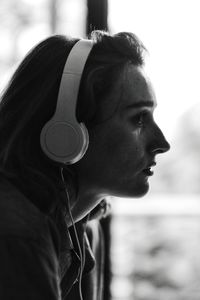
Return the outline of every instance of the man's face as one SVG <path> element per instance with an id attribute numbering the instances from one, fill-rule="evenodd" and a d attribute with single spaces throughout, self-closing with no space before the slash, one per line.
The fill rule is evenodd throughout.
<path id="1" fill-rule="evenodd" d="M 118 108 L 112 117 L 106 121 L 96 125 L 93 129 L 89 130 L 90 142 L 88 150 L 85 155 L 76 166 L 78 174 L 80 187 L 90 190 L 92 193 L 122 197 L 138 197 L 143 195 L 148 192 L 149 186 L 148 179 L 153 173 L 151 168 L 155 163 L 155 158 L 158 153 L 162 153 L 169 150 L 169 145 L 165 139 L 161 131 L 153 119 L 153 114 L 156 104 L 155 96 L 149 80 L 140 67 L 129 65 L 124 69 L 112 93 L 108 98 L 106 102 L 111 103 L 117 107 L 118 102 Z M 106 115 L 110 107 L 105 106 L 102 111 Z"/>

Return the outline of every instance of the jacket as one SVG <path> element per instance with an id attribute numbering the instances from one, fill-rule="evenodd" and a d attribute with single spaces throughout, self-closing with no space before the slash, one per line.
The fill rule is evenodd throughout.
<path id="1" fill-rule="evenodd" d="M 79 299 L 78 280 L 81 262 L 77 246 L 77 242 L 74 236 L 73 228 L 69 228 L 62 237 L 51 217 L 43 213 L 33 204 L 15 187 L 7 181 L 1 180 L 0 183 L 0 287 L 0 299 L 9 300 L 24 299 L 35 300 L 58 300 Z M 101 230 L 99 226 L 99 222 L 96 220 L 86 223 L 81 221 L 77 225 L 77 229 L 82 248 L 85 254 L 85 260 L 82 285 L 84 298 L 88 300 L 102 300 L 103 283 L 103 258 L 102 254 L 103 246 L 103 242 Z"/>

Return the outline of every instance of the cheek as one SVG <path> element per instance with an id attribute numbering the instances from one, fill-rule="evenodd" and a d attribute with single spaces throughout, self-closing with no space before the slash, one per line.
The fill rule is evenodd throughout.
<path id="1" fill-rule="evenodd" d="M 144 160 L 144 148 L 143 143 L 141 139 L 138 135 L 138 134 L 123 132 L 109 138 L 105 147 L 105 152 L 107 155 L 108 165 L 109 165 L 115 170 L 117 170 L 125 175 L 126 174 L 130 172 L 132 173 L 135 172 L 141 168 Z"/>
<path id="2" fill-rule="evenodd" d="M 104 181 L 105 180 L 115 179 L 118 177 L 122 177 L 122 173 L 124 178 L 132 176 L 138 172 L 143 167 L 144 161 L 144 145 L 140 134 L 130 131 L 129 128 L 111 128 L 108 127 L 99 133 L 98 131 L 90 133 L 90 142 L 89 147 L 85 155 L 81 160 L 79 165 L 80 165 L 79 171 L 84 174 L 85 179 Z"/>
<path id="3" fill-rule="evenodd" d="M 144 167 L 144 150 L 143 143 L 138 135 L 122 131 L 115 134 L 109 134 L 109 132 L 105 135 L 97 138 L 97 134 L 91 138 L 88 150 L 83 158 L 76 164 L 80 182 L 85 184 L 85 186 L 98 190 L 108 192 L 114 195 L 129 196 L 133 196 L 144 193 L 144 183 L 141 184 L 140 179 L 140 175 L 138 175 Z M 143 192 L 139 191 L 140 187 Z"/>

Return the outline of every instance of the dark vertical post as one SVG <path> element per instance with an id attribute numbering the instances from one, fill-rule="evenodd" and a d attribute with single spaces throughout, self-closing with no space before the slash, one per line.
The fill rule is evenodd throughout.
<path id="1" fill-rule="evenodd" d="M 92 30 L 103 30 L 107 31 L 109 30 L 108 25 L 108 0 L 87 0 L 87 4 L 88 12 L 87 16 L 86 33 L 88 35 L 90 34 Z M 105 254 L 104 277 L 104 291 L 103 300 L 107 300 L 111 299 L 110 291 L 111 273 L 110 250 L 111 242 L 110 231 L 111 215 L 100 221 L 102 229 L 104 235 L 105 247 Z"/>
<path id="2" fill-rule="evenodd" d="M 55 34 L 57 29 L 57 16 L 58 4 L 58 0 L 49 0 L 49 20 L 50 30 L 51 34 Z"/>
<path id="3" fill-rule="evenodd" d="M 103 300 L 110 300 L 111 298 L 111 293 L 110 286 L 112 277 L 111 264 L 110 254 L 111 244 L 111 236 L 110 232 L 111 228 L 112 214 L 108 216 L 100 221 L 100 222 L 104 236 L 105 248 L 105 252 L 104 271 L 104 285 Z"/>
<path id="4" fill-rule="evenodd" d="M 93 30 L 108 30 L 108 23 L 107 19 L 108 15 L 108 0 L 87 0 L 87 4 L 88 10 L 87 20 L 86 31 L 87 35 Z"/>

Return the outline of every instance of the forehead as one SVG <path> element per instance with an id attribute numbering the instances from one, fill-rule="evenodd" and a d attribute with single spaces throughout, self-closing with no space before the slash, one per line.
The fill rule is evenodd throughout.
<path id="1" fill-rule="evenodd" d="M 154 108 L 156 105 L 156 99 L 154 91 L 151 83 L 149 79 L 142 68 L 141 67 L 137 67 L 133 65 L 129 65 L 124 68 L 124 71 L 122 75 L 121 89 L 122 89 L 121 93 L 121 97 L 120 106 L 121 109 L 129 107 L 137 108 L 144 107 L 150 107 Z"/>

